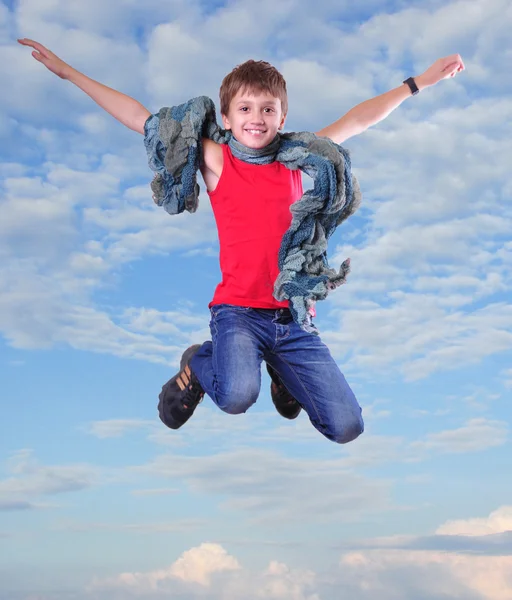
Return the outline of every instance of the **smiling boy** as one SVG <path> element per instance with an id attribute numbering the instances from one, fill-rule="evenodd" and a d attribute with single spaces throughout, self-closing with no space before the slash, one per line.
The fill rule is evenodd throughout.
<path id="1" fill-rule="evenodd" d="M 179 372 L 163 386 L 159 404 L 160 419 L 170 428 L 177 429 L 189 419 L 206 393 L 222 411 L 232 414 L 244 413 L 255 402 L 260 392 L 262 360 L 266 362 L 272 380 L 271 395 L 278 412 L 286 418 L 295 418 L 303 408 L 316 429 L 327 438 L 338 443 L 346 443 L 358 437 L 363 431 L 361 409 L 343 374 L 320 337 L 297 322 L 290 298 L 276 298 L 276 283 L 281 275 L 279 264 L 280 248 L 292 222 L 291 206 L 303 196 L 301 171 L 287 167 L 278 157 L 284 137 L 279 132 L 283 129 L 288 109 L 286 83 L 281 74 L 267 62 L 250 60 L 237 67 L 224 78 L 220 90 L 221 114 L 224 127 L 230 133 L 222 144 L 207 136 L 196 140 L 201 152 L 200 170 L 210 198 L 218 229 L 222 279 L 210 303 L 212 340 L 188 348 L 182 356 Z M 317 136 L 339 144 L 385 118 L 408 97 L 463 70 L 464 65 L 458 54 L 437 61 L 420 76 L 408 79 L 399 87 L 358 105 L 332 124 L 317 132 Z M 19 42 L 34 49 L 33 56 L 57 75 L 74 83 L 120 122 L 145 136 L 146 143 L 160 131 L 160 117 L 152 114 L 138 102 L 79 73 L 37 42 L 25 39 Z M 172 156 L 172 146 L 165 149 Z"/>

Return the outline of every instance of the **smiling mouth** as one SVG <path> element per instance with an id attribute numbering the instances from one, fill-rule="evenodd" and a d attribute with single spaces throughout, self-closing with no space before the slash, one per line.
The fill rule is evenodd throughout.
<path id="1" fill-rule="evenodd" d="M 253 135 L 261 135 L 265 133 L 266 132 L 262 130 L 252 129 L 245 129 L 245 131 Z"/>

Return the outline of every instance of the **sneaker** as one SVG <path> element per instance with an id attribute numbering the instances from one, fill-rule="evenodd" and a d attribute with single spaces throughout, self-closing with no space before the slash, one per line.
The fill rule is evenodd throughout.
<path id="1" fill-rule="evenodd" d="M 275 370 L 267 363 L 267 370 L 272 380 L 271 385 L 271 397 L 277 411 L 280 415 L 288 419 L 293 419 L 297 418 L 301 410 L 301 407 L 297 400 L 290 394 L 282 382 Z"/>
<path id="2" fill-rule="evenodd" d="M 189 347 L 183 354 L 180 363 L 180 371 L 163 386 L 159 398 L 158 410 L 160 418 L 165 425 L 172 429 L 177 429 L 183 425 L 192 415 L 198 405 L 202 400 L 205 393 L 200 384 L 196 376 L 190 368 L 189 363 L 191 359 L 201 346 L 200 344 Z"/>

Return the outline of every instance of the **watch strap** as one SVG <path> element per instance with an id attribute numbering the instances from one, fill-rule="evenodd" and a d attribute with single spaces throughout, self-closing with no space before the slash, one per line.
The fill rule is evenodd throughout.
<path id="1" fill-rule="evenodd" d="M 408 85 L 410 89 L 413 96 L 418 94 L 420 90 L 419 90 L 413 77 L 410 77 L 403 82 L 403 83 Z"/>

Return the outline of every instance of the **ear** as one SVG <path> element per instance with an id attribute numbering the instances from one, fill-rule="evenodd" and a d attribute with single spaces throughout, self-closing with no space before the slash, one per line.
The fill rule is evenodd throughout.
<path id="1" fill-rule="evenodd" d="M 278 130 L 282 130 L 284 127 L 287 115 L 285 114 L 283 114 L 279 125 Z"/>
<path id="2" fill-rule="evenodd" d="M 221 117 L 224 128 L 224 129 L 229 130 L 231 129 L 231 125 L 227 116 L 221 113 Z"/>

